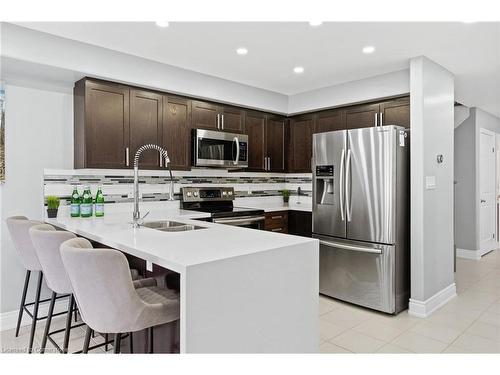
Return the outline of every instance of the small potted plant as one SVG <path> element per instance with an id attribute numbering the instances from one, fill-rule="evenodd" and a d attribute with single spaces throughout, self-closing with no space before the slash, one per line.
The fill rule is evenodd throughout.
<path id="1" fill-rule="evenodd" d="M 60 199 L 56 196 L 47 196 L 47 212 L 48 218 L 55 218 L 57 217 L 58 209 L 60 203 Z"/>
<path id="2" fill-rule="evenodd" d="M 290 190 L 286 189 L 283 189 L 282 191 L 283 201 L 284 203 L 288 203 L 289 201 L 290 194 Z"/>

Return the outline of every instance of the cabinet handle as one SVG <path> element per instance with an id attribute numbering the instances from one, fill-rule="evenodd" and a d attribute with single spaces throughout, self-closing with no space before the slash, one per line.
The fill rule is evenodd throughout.
<path id="1" fill-rule="evenodd" d="M 378 113 L 375 113 L 374 119 L 374 123 L 375 125 L 373 126 L 377 127 L 378 125 Z"/>
<path id="2" fill-rule="evenodd" d="M 384 113 L 380 112 L 380 126 L 383 126 L 383 114 Z"/>
<path id="3" fill-rule="evenodd" d="M 281 216 L 273 216 L 270 218 L 274 220 L 277 219 L 281 219 L 284 217 L 280 215 Z"/>
<path id="4" fill-rule="evenodd" d="M 125 154 L 126 158 L 126 166 L 130 166 L 130 160 L 129 151 L 129 147 L 126 147 L 126 156 Z"/>
<path id="5" fill-rule="evenodd" d="M 271 169 L 271 157 L 268 157 L 268 171 L 272 170 Z"/>
<path id="6" fill-rule="evenodd" d="M 223 131 L 224 129 L 224 114 L 222 114 L 221 117 L 221 127 Z"/>
<path id="7" fill-rule="evenodd" d="M 276 232 L 281 231 L 284 229 L 282 228 L 273 228 L 275 229 L 271 229 L 271 231 Z"/>
<path id="8" fill-rule="evenodd" d="M 217 129 L 220 129 L 220 116 L 221 115 L 217 114 Z"/>

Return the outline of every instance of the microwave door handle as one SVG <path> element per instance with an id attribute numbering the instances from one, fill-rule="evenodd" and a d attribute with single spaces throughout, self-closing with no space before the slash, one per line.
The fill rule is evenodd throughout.
<path id="1" fill-rule="evenodd" d="M 346 209 L 346 213 L 347 221 L 350 222 L 351 220 L 351 187 L 351 181 L 350 183 L 351 175 L 351 152 L 350 148 L 347 152 L 346 172 L 345 193 Z"/>
<path id="2" fill-rule="evenodd" d="M 234 161 L 234 165 L 238 165 L 240 153 L 240 148 L 239 141 L 238 137 L 234 137 L 234 141 L 236 144 L 236 157 Z"/>
<path id="3" fill-rule="evenodd" d="M 343 147 L 341 154 L 340 175 L 339 189 L 340 191 L 339 197 L 340 205 L 341 217 L 342 221 L 345 221 L 344 204 L 344 191 L 345 193 L 344 184 L 344 172 L 345 154 L 345 150 Z"/>

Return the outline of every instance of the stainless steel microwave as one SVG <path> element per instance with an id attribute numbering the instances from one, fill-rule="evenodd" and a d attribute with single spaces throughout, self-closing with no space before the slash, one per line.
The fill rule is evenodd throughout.
<path id="1" fill-rule="evenodd" d="M 198 129 L 193 129 L 193 165 L 197 167 L 212 167 L 235 168 L 244 168 L 248 167 L 248 136 L 243 134 L 230 133 L 226 132 Z"/>

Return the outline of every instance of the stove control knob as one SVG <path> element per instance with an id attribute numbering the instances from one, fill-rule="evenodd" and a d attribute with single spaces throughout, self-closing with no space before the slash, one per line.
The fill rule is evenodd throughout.
<path id="1" fill-rule="evenodd" d="M 187 192 L 187 197 L 191 197 L 192 196 L 192 192 Z"/>
<path id="2" fill-rule="evenodd" d="M 231 195 L 229 196 L 233 195 L 233 192 L 232 191 L 228 191 L 228 195 Z"/>
<path id="3" fill-rule="evenodd" d="M 223 196 L 226 196 L 227 194 L 226 190 L 225 192 L 224 190 L 222 193 Z"/>
<path id="4" fill-rule="evenodd" d="M 193 194 L 195 198 L 196 197 L 198 196 L 198 192 L 195 191 Z"/>

